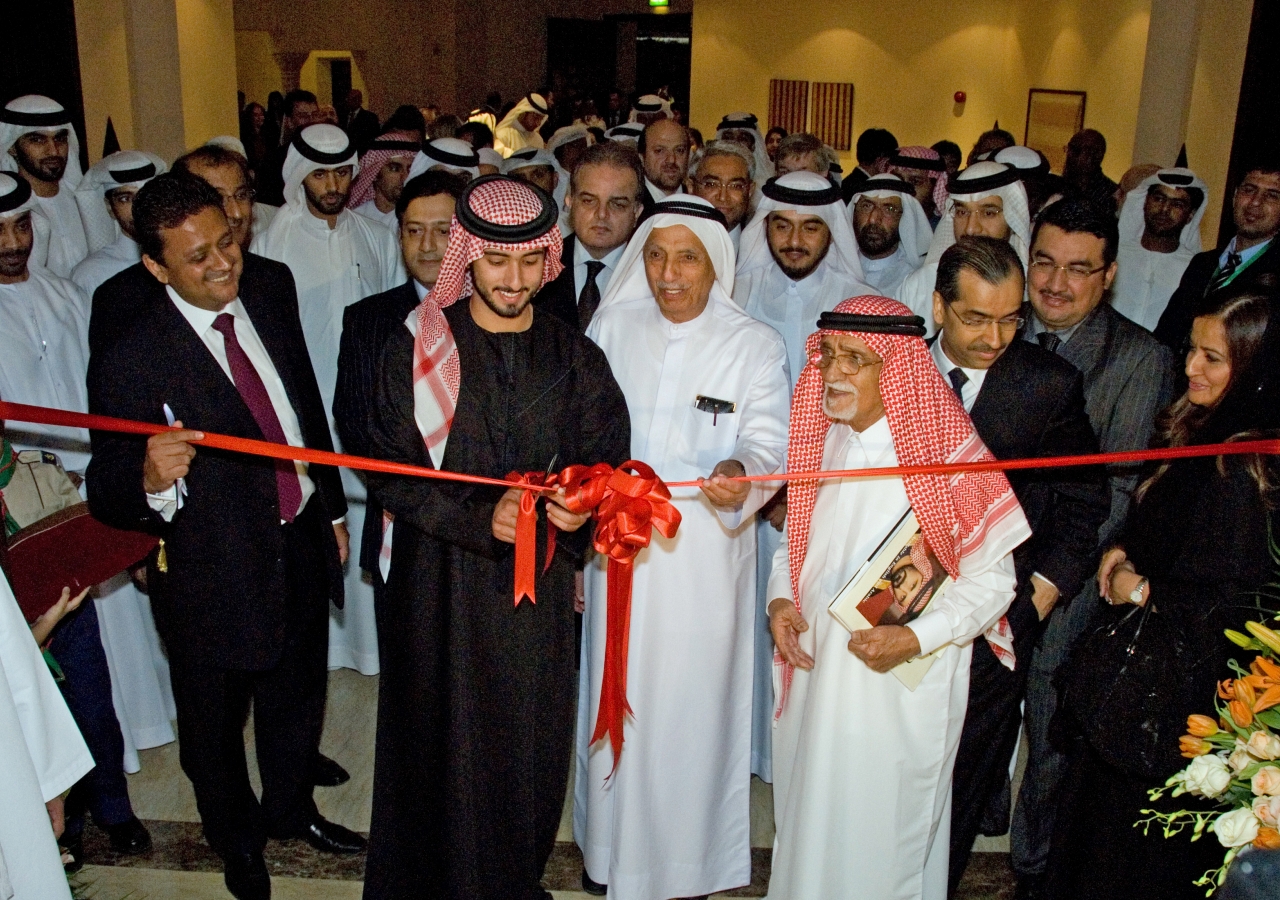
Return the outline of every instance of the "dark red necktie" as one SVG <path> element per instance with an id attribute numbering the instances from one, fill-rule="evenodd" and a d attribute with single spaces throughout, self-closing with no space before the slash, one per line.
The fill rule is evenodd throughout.
<path id="1" fill-rule="evenodd" d="M 259 427 L 265 440 L 282 444 L 288 443 L 262 378 L 239 343 L 234 330 L 234 316 L 224 312 L 216 317 L 213 326 L 224 337 L 224 345 L 234 384 Z M 302 492 L 295 464 L 287 460 L 276 460 L 276 471 L 280 516 L 285 522 L 292 522 L 298 514 L 302 501 Z"/>

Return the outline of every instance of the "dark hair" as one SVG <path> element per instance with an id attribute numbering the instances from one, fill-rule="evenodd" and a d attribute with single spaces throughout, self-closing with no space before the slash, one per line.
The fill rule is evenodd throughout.
<path id="1" fill-rule="evenodd" d="M 471 143 L 474 149 L 489 148 L 494 147 L 494 136 L 492 131 L 485 122 L 475 121 L 469 121 L 461 125 L 457 130 L 455 136 L 460 139 L 466 140 Z"/>
<path id="2" fill-rule="evenodd" d="M 685 136 L 686 146 L 690 146 L 690 140 L 687 128 L 673 119 L 659 118 L 652 122 L 646 124 L 637 141 L 636 150 L 642 157 L 646 151 L 646 137 L 649 130 L 653 127 L 664 122 L 671 121 L 678 125 L 684 130 Z"/>
<path id="3" fill-rule="evenodd" d="M 437 117 L 427 128 L 427 140 L 456 137 L 458 130 L 463 123 L 458 116 L 451 114 L 445 114 Z"/>
<path id="4" fill-rule="evenodd" d="M 780 126 L 771 126 L 765 134 L 766 140 L 774 134 L 778 134 L 784 139 L 789 136 L 789 132 L 784 128 Z"/>
<path id="5" fill-rule="evenodd" d="M 1013 134 L 1005 129 L 998 128 L 994 128 L 986 131 L 981 134 L 975 143 L 975 146 L 989 139 L 995 138 L 1003 142 L 1002 150 L 1007 147 L 1015 146 L 1017 142 Z"/>
<path id="6" fill-rule="evenodd" d="M 1100 209 L 1082 198 L 1067 197 L 1044 208 L 1039 215 L 1033 227 L 1031 242 L 1033 247 L 1042 226 L 1052 225 L 1068 233 L 1088 233 L 1104 241 L 1103 254 L 1103 265 L 1108 266 L 1116 260 L 1119 240 L 1118 225 L 1115 215 Z"/>
<path id="7" fill-rule="evenodd" d="M 393 131 L 417 131 L 425 135 L 426 129 L 426 124 L 422 113 L 417 107 L 406 104 L 398 107 L 385 123 L 382 129 L 383 134 Z"/>
<path id="8" fill-rule="evenodd" d="M 570 174 L 569 193 L 574 193 L 577 174 L 585 165 L 601 165 L 630 170 L 636 177 L 637 188 L 635 200 L 641 200 L 645 189 L 645 176 L 642 161 L 637 151 L 624 143 L 615 141 L 605 141 L 591 146 L 582 154 Z"/>
<path id="9" fill-rule="evenodd" d="M 293 116 L 295 106 L 299 103 L 319 104 L 316 95 L 312 92 L 300 89 L 295 89 L 284 95 L 282 109 L 283 115 L 291 117 Z"/>
<path id="10" fill-rule="evenodd" d="M 1243 169 L 1241 180 L 1249 174 L 1256 172 L 1266 174 L 1280 174 L 1280 153 L 1273 149 L 1266 149 L 1249 155 Z"/>
<path id="11" fill-rule="evenodd" d="M 963 236 L 945 250 L 939 259 L 935 287 L 948 306 L 959 298 L 959 274 L 966 269 L 990 285 L 999 285 L 1016 275 L 1025 281 L 1025 275 L 1021 259 L 1008 241 L 987 236 Z"/>
<path id="12" fill-rule="evenodd" d="M 170 172 L 157 176 L 144 185 L 135 198 L 133 206 L 135 237 L 142 253 L 163 264 L 163 241 L 160 233 L 162 229 L 176 228 L 193 216 L 210 207 L 223 211 L 223 202 L 220 194 L 208 182 L 187 174 Z"/>
<path id="13" fill-rule="evenodd" d="M 411 179 L 404 185 L 395 207 L 397 221 L 402 221 L 409 204 L 416 199 L 444 194 L 451 196 L 456 200 L 460 198 L 467 184 L 467 178 L 459 173 L 436 169 L 424 172 Z"/>
<path id="14" fill-rule="evenodd" d="M 964 158 L 961 149 L 958 144 L 949 140 L 940 140 L 930 147 L 940 155 L 944 160 L 949 157 L 954 157 L 958 165 L 962 164 Z"/>
<path id="15" fill-rule="evenodd" d="M 859 165 L 871 164 L 880 158 L 892 156 L 898 148 L 898 142 L 895 136 L 887 130 L 882 128 L 869 128 L 862 132 L 857 141 L 855 153 Z"/>
<path id="16" fill-rule="evenodd" d="M 172 173 L 190 177 L 200 178 L 192 167 L 203 167 L 214 168 L 233 165 L 238 167 L 247 185 L 252 186 L 253 176 L 246 158 L 233 150 L 217 145 L 207 144 L 194 149 L 176 159 L 170 169 Z"/>

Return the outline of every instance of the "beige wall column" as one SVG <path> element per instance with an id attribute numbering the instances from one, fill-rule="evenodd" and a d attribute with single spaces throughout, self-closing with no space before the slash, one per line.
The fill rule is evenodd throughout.
<path id="1" fill-rule="evenodd" d="M 172 160 L 186 150 L 183 110 L 183 94 L 178 35 L 178 19 L 174 0 L 125 0 L 124 11 L 134 138 L 137 148 L 156 153 L 167 160 Z"/>
<path id="2" fill-rule="evenodd" d="M 1168 166 L 1173 164 L 1181 147 L 1185 142 L 1198 56 L 1202 0 L 1152 0 L 1134 148 L 1132 159 L 1134 164 L 1150 162 Z"/>

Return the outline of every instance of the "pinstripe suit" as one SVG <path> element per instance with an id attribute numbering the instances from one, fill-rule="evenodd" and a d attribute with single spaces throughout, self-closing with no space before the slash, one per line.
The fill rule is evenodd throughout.
<path id="1" fill-rule="evenodd" d="M 1097 436 L 1101 452 L 1143 449 L 1149 445 L 1156 415 L 1171 402 L 1174 385 L 1174 354 L 1147 331 L 1118 313 L 1105 300 L 1080 323 L 1073 335 L 1055 351 L 1083 373 L 1086 412 Z M 1054 799 L 1065 768 L 1065 758 L 1048 744 L 1049 723 L 1058 702 L 1053 679 L 1063 664 L 1072 645 L 1088 627 L 1100 605 L 1096 587 L 1089 578 L 1079 595 L 1052 616 L 1032 658 L 1027 683 L 1026 710 L 1030 757 L 1015 810 L 1011 839 L 1012 861 L 1018 875 L 1039 875 L 1044 869 L 1053 828 Z M 1111 495 L 1111 513 L 1099 532 L 1099 546 L 1109 546 L 1123 526 L 1139 476 L 1140 465 L 1108 466 Z M 1036 340 L 1028 327 L 1022 335 L 1025 340 Z"/>

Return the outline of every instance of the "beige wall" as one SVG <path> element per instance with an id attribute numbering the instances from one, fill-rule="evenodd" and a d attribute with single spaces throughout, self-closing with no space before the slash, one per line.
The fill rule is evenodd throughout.
<path id="1" fill-rule="evenodd" d="M 176 0 L 184 130 L 187 147 L 192 147 L 218 135 L 239 135 L 234 28 L 231 0 Z"/>
<path id="2" fill-rule="evenodd" d="M 1109 139 L 1105 169 L 1115 179 L 1128 167 L 1132 150 L 1151 0 L 975 0 L 951 4 L 927 0 L 900 0 L 895 4 L 850 3 L 846 0 L 808 0 L 799 16 L 796 7 L 753 0 L 696 0 L 693 22 L 692 123 L 707 132 L 725 111 L 747 109 L 767 118 L 769 80 L 777 78 L 851 82 L 855 85 L 854 134 L 870 126 L 888 127 L 903 144 L 931 144 L 946 137 L 966 149 L 997 120 L 1022 140 L 1029 87 L 1088 91 L 1086 126 L 1100 129 Z M 953 103 L 954 92 L 963 90 L 968 98 L 962 108 Z"/>
<path id="3" fill-rule="evenodd" d="M 111 118 L 122 148 L 132 148 L 135 144 L 126 32 L 124 18 L 125 0 L 75 0 L 77 39 L 82 77 L 82 91 L 85 111 L 87 147 L 91 164 L 100 160 L 107 118 Z"/>
<path id="4" fill-rule="evenodd" d="M 284 88 L 280 68 L 274 56 L 275 46 L 270 34 L 265 31 L 243 30 L 238 28 L 235 32 L 237 85 L 244 94 L 246 103 L 257 102 L 265 107 L 270 93 L 274 91 L 283 92 Z"/>

